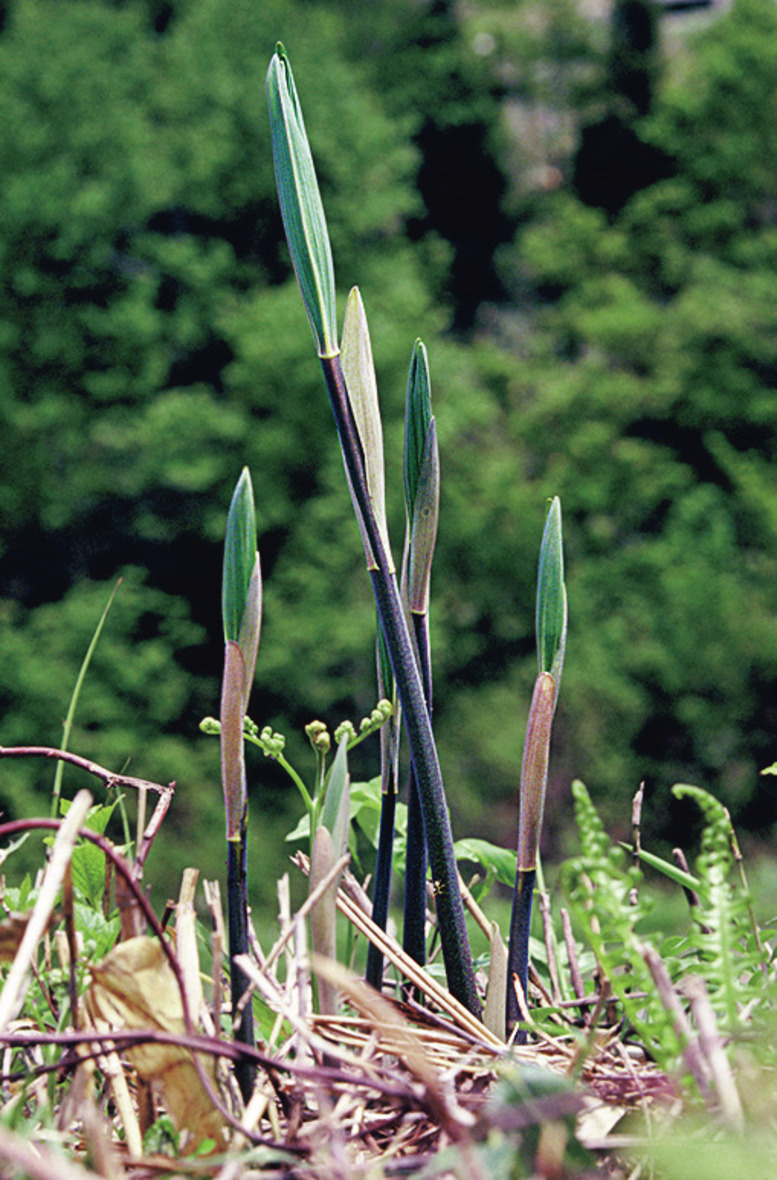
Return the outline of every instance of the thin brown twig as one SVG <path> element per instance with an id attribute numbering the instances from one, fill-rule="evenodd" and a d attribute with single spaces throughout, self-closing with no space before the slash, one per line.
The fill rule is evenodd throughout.
<path id="1" fill-rule="evenodd" d="M 709 1065 L 694 1034 L 687 1016 L 680 1002 L 662 958 L 654 948 L 647 945 L 640 948 L 640 952 L 649 970 L 658 991 L 660 999 L 670 1016 L 681 1045 L 682 1056 L 686 1066 L 696 1082 L 707 1105 L 712 1101 Z"/>
<path id="2" fill-rule="evenodd" d="M 111 771 L 91 760 L 71 752 L 47 746 L 0 747 L 0 758 L 18 758 L 39 757 L 68 763 L 101 780 L 109 791 L 117 787 L 125 787 L 137 790 L 143 799 L 149 790 L 159 796 L 157 804 L 137 849 L 134 872 L 139 879 L 142 875 L 142 870 L 154 839 L 169 808 L 175 791 L 175 782 L 170 782 L 166 786 L 152 781 Z"/>
<path id="3" fill-rule="evenodd" d="M 351 1069 L 328 1066 L 304 1065 L 292 1060 L 280 1061 L 258 1050 L 202 1035 L 167 1032 L 153 1028 L 137 1030 L 114 1030 L 99 1032 L 86 1030 L 55 1032 L 43 1032 L 27 1029 L 17 1033 L 3 1033 L 0 1044 L 18 1048 L 47 1045 L 58 1045 L 68 1050 L 80 1045 L 92 1047 L 78 1059 L 85 1060 L 105 1051 L 106 1046 L 120 1050 L 128 1050 L 144 1044 L 172 1045 L 190 1051 L 195 1057 L 200 1054 L 236 1060 L 240 1055 L 247 1053 L 268 1072 L 283 1072 L 311 1081 L 346 1087 L 358 1086 L 394 1098 L 407 1099 L 413 1092 L 393 1080 L 384 1080 L 376 1073 L 362 1078 Z M 70 1062 L 61 1060 L 37 1066 L 33 1072 L 36 1076 L 61 1069 Z M 17 1081 L 20 1075 L 2 1075 L 2 1080 Z M 264 1139 L 251 1135 L 252 1142 L 267 1143 Z M 236 1120 L 231 1120 L 240 1131 L 246 1131 Z"/>
<path id="4" fill-rule="evenodd" d="M 13 758 L 40 757 L 67 762 L 100 779 L 108 788 L 127 787 L 138 790 L 145 789 L 161 795 L 170 792 L 174 789 L 172 784 L 166 786 L 136 777 L 116 773 L 108 770 L 96 763 L 79 755 L 53 747 L 37 746 L 0 747 L 0 758 Z"/>
<path id="5" fill-rule="evenodd" d="M 160 795 L 151 817 L 146 826 L 141 840 L 136 852 L 134 864 L 134 874 L 137 879 L 141 879 L 144 866 L 152 845 L 172 802 L 176 784 L 172 781 Z"/>
<path id="6" fill-rule="evenodd" d="M 212 1013 L 214 1025 L 217 1034 L 221 1026 L 222 988 L 222 969 L 224 952 L 226 945 L 226 937 L 223 913 L 221 905 L 219 882 L 204 881 L 204 888 L 205 897 L 211 916 L 213 930 L 211 939 L 212 959 L 212 981 L 213 985 L 212 1002 Z"/>
<path id="7" fill-rule="evenodd" d="M 562 1003 L 562 997 L 555 945 L 555 940 L 553 935 L 550 900 L 547 890 L 543 889 L 538 891 L 538 897 L 544 936 L 549 974 L 551 983 L 551 993 L 554 1006 Z"/>
<path id="8" fill-rule="evenodd" d="M 725 1054 L 715 1015 L 704 979 L 695 975 L 687 975 L 682 984 L 682 989 L 689 1001 L 698 1032 L 699 1048 L 707 1061 L 719 1102 L 722 1119 L 731 1129 L 742 1132 L 744 1121 L 743 1110 L 729 1062 Z"/>
<path id="9" fill-rule="evenodd" d="M 743 857 L 728 808 L 724 808 L 729 826 L 729 842 L 744 896 L 746 900 L 751 929 L 753 933 L 755 945 L 761 960 L 761 967 L 764 975 L 768 975 L 768 968 L 759 925 L 757 921 L 753 904 L 752 895 L 749 890 Z"/>
<path id="10" fill-rule="evenodd" d="M 577 1002 L 586 999 L 585 989 L 577 955 L 577 950 L 569 914 L 565 907 L 561 907 L 562 926 L 568 961 L 570 977 Z"/>

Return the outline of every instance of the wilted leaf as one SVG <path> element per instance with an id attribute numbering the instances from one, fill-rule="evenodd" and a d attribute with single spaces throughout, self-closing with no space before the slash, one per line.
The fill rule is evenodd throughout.
<path id="1" fill-rule="evenodd" d="M 314 953 L 325 959 L 334 959 L 336 955 L 336 901 L 337 881 L 334 880 L 312 908 L 310 914 L 311 936 Z M 322 824 L 316 832 L 311 855 L 309 884 L 311 894 L 333 869 L 337 859 L 331 835 L 327 827 Z M 318 1007 L 321 1014 L 334 1014 L 337 1010 L 337 991 L 326 977 L 318 977 Z"/>
<path id="2" fill-rule="evenodd" d="M 181 1034 L 185 1031 L 182 1003 L 177 981 L 157 940 L 143 936 L 122 942 L 98 965 L 92 968 L 93 981 L 88 994 L 88 1002 L 95 1017 L 117 1030 L 149 1029 Z M 223 1150 L 226 1145 L 222 1117 L 213 1105 L 198 1074 L 191 1051 L 175 1045 L 151 1043 L 126 1050 L 126 1056 L 142 1079 L 153 1084 L 163 1104 L 182 1136 L 183 1150 L 190 1153 L 206 1140 L 213 1140 L 214 1150 Z M 215 1085 L 212 1059 L 201 1057 L 202 1067 Z"/>
<path id="3" fill-rule="evenodd" d="M 492 922 L 490 938 L 490 967 L 487 992 L 483 1015 L 483 1021 L 487 1028 L 501 1039 L 505 1040 L 505 1012 L 506 1008 L 508 951 L 496 922 Z"/>
<path id="4" fill-rule="evenodd" d="M 31 910 L 23 913 L 11 913 L 0 922 L 0 962 L 10 962 L 14 959 L 31 916 Z M 49 924 L 51 925 L 55 919 L 55 915 L 52 915 Z"/>

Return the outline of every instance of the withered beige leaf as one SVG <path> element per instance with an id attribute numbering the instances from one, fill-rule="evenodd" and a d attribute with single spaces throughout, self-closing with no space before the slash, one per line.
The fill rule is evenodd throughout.
<path id="1" fill-rule="evenodd" d="M 32 911 L 17 913 L 11 911 L 0 923 L 0 962 L 12 962 L 20 945 L 30 919 Z M 52 915 L 48 922 L 49 928 L 53 923 L 56 916 Z"/>
<path id="2" fill-rule="evenodd" d="M 115 1030 L 137 1030 L 146 1029 L 182 1034 L 185 1030 L 182 1002 L 177 982 L 158 941 L 145 935 L 119 943 L 91 972 L 93 980 L 87 998 L 93 1017 Z M 149 1043 L 127 1050 L 125 1055 L 142 1079 L 151 1083 L 182 1137 L 182 1150 L 189 1153 L 208 1139 L 214 1142 L 214 1151 L 224 1150 L 226 1143 L 222 1117 L 213 1104 L 198 1074 L 191 1051 L 176 1045 Z M 202 1068 L 215 1086 L 215 1072 L 212 1058 L 201 1056 Z"/>

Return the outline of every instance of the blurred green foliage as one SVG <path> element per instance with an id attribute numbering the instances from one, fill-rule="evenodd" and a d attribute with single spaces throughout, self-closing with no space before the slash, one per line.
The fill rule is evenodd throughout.
<path id="1" fill-rule="evenodd" d="M 6 0 L 0 41 L 0 744 L 56 744 L 78 667 L 116 576 L 126 575 L 88 676 L 70 747 L 111 767 L 178 784 L 164 848 L 148 865 L 165 883 L 185 858 L 216 874 L 222 858 L 218 747 L 196 727 L 218 704 L 221 542 L 230 493 L 243 464 L 252 471 L 266 596 L 252 717 L 292 733 L 316 715 L 333 725 L 374 705 L 374 612 L 331 419 L 281 234 L 263 89 L 265 68 L 278 37 L 292 56 L 333 240 L 340 298 L 358 281 L 369 318 L 385 421 L 390 522 L 396 543 L 401 534 L 401 418 L 409 353 L 419 333 L 429 346 L 442 465 L 441 523 L 432 594 L 436 729 L 457 832 L 513 844 L 520 746 L 534 673 L 533 614 L 537 553 L 548 496 L 559 494 L 564 508 L 570 636 L 546 808 L 550 849 L 564 841 L 572 776 L 584 776 L 607 818 L 628 822 L 630 794 L 648 778 L 644 823 L 651 835 L 681 839 L 686 814 L 668 793 L 674 780 L 700 782 L 732 807 L 739 825 L 767 831 L 777 809 L 757 770 L 773 761 L 777 664 L 777 498 L 774 471 L 777 352 L 777 13 L 772 0 L 739 0 L 654 76 L 652 109 L 634 125 L 640 137 L 672 159 L 672 171 L 609 214 L 581 201 L 571 185 L 528 187 L 509 114 L 517 102 L 551 104 L 565 128 L 602 102 L 610 64 L 607 31 L 555 0 L 538 26 L 526 4 L 472 3 L 461 26 L 451 3 L 272 0 Z M 270 761 L 249 759 L 254 884 L 261 898 L 282 865 L 288 791 Z M 0 761 L 0 805 L 13 816 L 44 809 L 52 768 Z M 560 135 L 548 139 L 560 180 L 573 172 Z M 375 774 L 378 754 L 365 744 L 356 777 Z"/>

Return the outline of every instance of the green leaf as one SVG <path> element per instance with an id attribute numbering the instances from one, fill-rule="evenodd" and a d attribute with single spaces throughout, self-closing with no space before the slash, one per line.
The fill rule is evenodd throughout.
<path id="1" fill-rule="evenodd" d="M 86 843 L 74 849 L 71 860 L 72 880 L 75 888 L 91 906 L 97 908 L 101 906 L 105 890 L 105 874 L 106 858 L 104 853 L 96 846 L 90 843 Z"/>
<path id="2" fill-rule="evenodd" d="M 567 628 L 567 606 L 564 573 L 561 507 L 559 497 L 553 497 L 545 525 L 540 551 L 536 609 L 536 626 L 539 672 L 548 672 L 552 675 L 558 691 L 563 663 Z"/>
<path id="3" fill-rule="evenodd" d="M 517 855 L 514 851 L 496 846 L 485 840 L 474 838 L 458 840 L 454 845 L 454 850 L 457 860 L 465 860 L 474 862 L 493 872 L 497 881 L 512 889 L 515 883 Z"/>
<path id="4" fill-rule="evenodd" d="M 72 692 L 63 726 L 60 749 L 67 750 L 76 710 L 87 672 L 112 605 L 123 579 L 119 578 L 115 584 L 96 626 L 85 654 Z M 56 815 L 61 797 L 62 780 L 64 772 L 64 760 L 58 760 L 56 768 L 52 793 L 52 815 Z"/>
<path id="5" fill-rule="evenodd" d="M 379 829 L 382 792 L 380 775 L 366 782 L 352 783 L 349 792 L 349 809 L 351 822 L 357 824 L 373 848 L 377 848 Z M 304 814 L 294 828 L 286 837 L 287 842 L 304 842 L 310 837 L 310 815 Z M 396 805 L 395 822 L 395 831 L 398 837 L 404 836 L 407 823 L 407 805 L 399 800 Z"/>
<path id="6" fill-rule="evenodd" d="M 114 914 L 109 918 L 105 918 L 100 908 L 93 905 L 75 901 L 73 909 L 76 930 L 83 936 L 85 947 L 85 959 L 97 961 L 105 957 L 115 944 L 119 936 L 121 925 L 120 914 Z"/>
<path id="7" fill-rule="evenodd" d="M 641 861 L 682 887 L 697 892 L 702 888 L 702 883 L 697 877 L 685 872 L 673 864 L 643 849 L 639 849 L 636 854 Z M 621 841 L 622 847 L 633 854 L 633 846 Z"/>
<path id="8" fill-rule="evenodd" d="M 267 87 L 276 182 L 287 241 L 303 299 L 320 356 L 332 357 L 338 354 L 335 298 L 334 271 L 330 243 L 314 165 L 290 64 L 283 47 L 279 42 L 268 69 Z"/>
<path id="9" fill-rule="evenodd" d="M 361 829 L 374 849 L 378 847 L 381 809 L 382 805 L 382 778 L 378 776 L 365 783 L 351 784 L 351 818 Z M 403 836 L 407 826 L 407 805 L 403 802 L 397 801 L 396 805 L 394 826 L 395 836 Z"/>
<path id="10" fill-rule="evenodd" d="M 109 804 L 95 804 L 88 812 L 84 826 L 90 830 L 100 835 L 104 835 L 111 817 L 119 801 L 115 801 Z M 62 799 L 60 803 L 60 815 L 66 816 L 71 806 L 72 801 Z"/>

